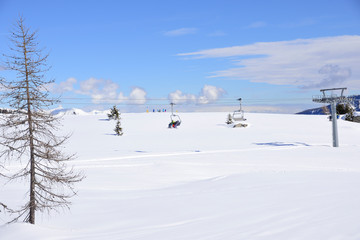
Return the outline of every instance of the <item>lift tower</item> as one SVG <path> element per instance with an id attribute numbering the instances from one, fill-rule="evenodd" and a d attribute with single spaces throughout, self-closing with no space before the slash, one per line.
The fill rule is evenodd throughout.
<path id="1" fill-rule="evenodd" d="M 323 94 L 319 96 L 314 96 L 313 99 L 314 102 L 323 103 L 330 103 L 331 105 L 331 113 L 332 127 L 333 143 L 333 147 L 339 147 L 338 138 L 337 122 L 336 109 L 336 104 L 341 103 L 347 102 L 348 98 L 344 96 L 344 91 L 348 88 L 333 88 L 329 89 L 323 89 L 319 91 Z M 341 92 L 340 96 L 332 93 L 335 91 L 341 91 Z M 330 96 L 329 93 L 327 96 L 326 92 L 328 92 L 331 91 L 331 92 Z"/>

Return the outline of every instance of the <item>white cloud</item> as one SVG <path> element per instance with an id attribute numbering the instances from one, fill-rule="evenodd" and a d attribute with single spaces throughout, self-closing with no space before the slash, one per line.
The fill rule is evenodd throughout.
<path id="1" fill-rule="evenodd" d="M 195 103 L 197 98 L 196 97 L 195 95 L 191 94 L 185 94 L 180 91 L 181 90 L 176 90 L 176 91 L 171 93 L 168 95 L 168 99 L 172 102 L 176 104 L 183 103 Z"/>
<path id="2" fill-rule="evenodd" d="M 203 104 L 214 102 L 219 99 L 219 98 L 225 94 L 225 90 L 222 90 L 224 89 L 209 85 L 205 85 L 202 90 L 201 93 L 201 94 L 198 99 L 198 103 Z"/>
<path id="3" fill-rule="evenodd" d="M 100 94 L 111 91 L 111 93 L 116 92 L 117 87 L 118 88 L 117 84 L 111 81 L 112 80 L 107 80 L 92 78 L 88 78 L 90 79 L 80 82 L 80 89 L 78 92 L 82 94 L 91 95 L 95 95 Z"/>
<path id="4" fill-rule="evenodd" d="M 121 102 L 121 99 L 119 99 L 119 95 L 117 92 L 118 88 L 119 88 L 118 84 L 110 80 L 99 79 L 93 78 L 88 78 L 90 79 L 80 82 L 80 89 L 75 91 L 76 93 L 91 96 L 94 103 L 108 102 L 112 103 L 116 103 Z"/>
<path id="5" fill-rule="evenodd" d="M 338 86 L 345 83 L 346 80 L 351 77 L 351 69 L 349 68 L 342 68 L 336 65 L 328 64 L 324 66 L 319 70 L 319 73 L 325 76 L 322 80 L 321 82 L 312 84 L 307 86 L 302 87 L 306 89 L 316 88 Z"/>
<path id="6" fill-rule="evenodd" d="M 77 80 L 74 78 L 68 78 L 67 80 L 59 83 L 58 84 L 54 83 L 48 84 L 44 86 L 45 88 L 46 89 L 52 92 L 57 94 L 61 94 L 65 92 L 71 91 L 75 90 L 74 89 L 73 85 L 77 83 Z"/>
<path id="7" fill-rule="evenodd" d="M 70 78 L 65 81 L 51 86 L 52 92 L 72 92 L 77 94 L 86 95 L 91 97 L 93 103 L 98 104 L 102 103 L 109 104 L 107 103 L 116 104 L 122 103 L 135 104 L 145 104 L 147 100 L 146 97 L 147 94 L 145 90 L 139 87 L 134 87 L 128 97 L 124 95 L 124 93 L 119 91 L 119 85 L 111 80 L 108 80 L 92 78 L 79 82 L 79 88 L 75 90 L 74 86 L 78 81 L 74 78 Z"/>
<path id="8" fill-rule="evenodd" d="M 120 92 L 117 97 L 117 103 L 120 103 L 128 100 L 129 98 L 125 96 L 122 92 Z"/>
<path id="9" fill-rule="evenodd" d="M 172 102 L 176 104 L 188 104 L 192 103 L 205 104 L 217 101 L 219 98 L 225 94 L 225 91 L 221 88 L 217 88 L 219 87 L 209 85 L 205 85 L 202 89 L 200 94 L 198 96 L 191 94 L 182 93 L 180 90 L 175 90 L 177 91 L 173 92 L 168 95 L 168 99 Z"/>
<path id="10" fill-rule="evenodd" d="M 357 65 L 360 61 L 360 36 L 354 36 L 346 36 L 328 37 L 309 39 L 299 39 L 290 41 L 268 42 L 260 42 L 248 45 L 211 49 L 188 53 L 182 53 L 177 55 L 181 56 L 195 58 L 215 58 L 242 57 L 243 59 L 234 62 L 235 67 L 220 71 L 213 72 L 212 77 L 221 77 L 267 83 L 277 85 L 294 85 L 300 87 L 319 87 L 323 84 L 327 85 L 330 81 L 324 81 L 323 74 L 319 74 L 319 70 L 326 66 L 336 66 L 340 69 L 347 69 L 352 73 L 341 83 L 352 89 L 360 89 L 360 72 Z"/>
<path id="11" fill-rule="evenodd" d="M 165 32 L 164 35 L 167 36 L 180 36 L 184 35 L 195 34 L 197 32 L 197 28 L 179 28 L 181 29 L 177 29 Z"/>
<path id="12" fill-rule="evenodd" d="M 73 86 L 73 85 L 77 83 L 77 80 L 74 78 L 68 78 L 65 82 L 61 82 L 58 86 L 58 90 L 62 92 L 67 91 L 72 91 L 74 89 Z"/>
<path id="13" fill-rule="evenodd" d="M 129 98 L 129 103 L 136 104 L 145 104 L 146 102 L 146 96 L 147 94 L 145 90 L 139 87 L 134 87 L 130 94 Z"/>

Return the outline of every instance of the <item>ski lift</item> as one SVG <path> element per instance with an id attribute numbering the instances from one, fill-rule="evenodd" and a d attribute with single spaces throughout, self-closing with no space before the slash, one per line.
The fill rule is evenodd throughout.
<path id="1" fill-rule="evenodd" d="M 170 103 L 171 107 L 171 113 L 170 118 L 171 120 L 168 126 L 168 128 L 178 128 L 176 127 L 180 126 L 181 122 L 181 120 L 179 116 L 179 115 L 174 114 L 173 111 L 173 105 L 175 105 L 174 103 Z"/>
<path id="2" fill-rule="evenodd" d="M 232 119 L 235 121 L 245 121 L 246 119 L 244 117 L 244 111 L 242 109 L 242 105 L 241 103 L 242 99 L 240 98 L 238 99 L 237 99 L 240 103 L 240 108 L 239 110 L 235 110 L 233 113 Z"/>

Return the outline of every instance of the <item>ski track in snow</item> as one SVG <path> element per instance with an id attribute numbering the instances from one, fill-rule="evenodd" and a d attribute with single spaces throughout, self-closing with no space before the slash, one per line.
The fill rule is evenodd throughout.
<path id="1" fill-rule="evenodd" d="M 304 145 L 290 145 L 292 146 L 282 145 L 284 146 L 269 147 L 271 146 L 266 147 L 262 147 L 241 149 L 217 150 L 209 150 L 205 151 L 197 150 L 186 152 L 173 152 L 154 154 L 145 154 L 139 151 L 139 154 L 107 158 L 100 158 L 77 160 L 73 160 L 69 163 L 76 165 L 75 168 L 107 167 L 111 167 L 114 165 L 87 165 L 87 163 L 95 162 L 100 164 L 102 162 L 106 162 L 120 160 L 140 159 L 153 158 L 159 158 L 179 156 L 194 155 L 200 155 L 224 153 L 249 152 L 253 151 L 274 150 L 284 150 L 297 148 L 308 147 Z M 135 167 L 140 165 L 144 166 L 148 165 L 152 165 L 152 163 L 136 163 L 134 164 L 122 164 L 121 167 Z M 13 165 L 8 167 L 8 170 L 12 170 L 17 169 L 23 167 L 22 165 Z"/>
<path id="2" fill-rule="evenodd" d="M 106 158 L 97 158 L 93 159 L 75 160 L 71 163 L 80 164 L 84 167 L 83 163 L 92 162 L 102 162 L 118 160 L 136 159 L 149 158 L 158 157 L 156 158 L 178 156 L 191 155 L 212 154 L 223 153 L 227 153 L 246 152 L 250 151 L 269 150 L 283 150 L 297 148 L 307 147 L 308 146 L 301 145 L 297 145 L 295 146 L 290 146 L 272 147 L 254 148 L 240 149 L 218 150 L 199 151 L 197 150 L 189 152 L 173 152 L 169 153 L 153 154 L 141 154 L 118 157 Z"/>

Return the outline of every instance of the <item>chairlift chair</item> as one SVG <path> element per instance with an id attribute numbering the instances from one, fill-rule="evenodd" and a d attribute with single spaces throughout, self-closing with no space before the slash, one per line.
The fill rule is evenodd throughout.
<path id="1" fill-rule="evenodd" d="M 181 122 L 181 120 L 179 116 L 179 115 L 174 114 L 173 111 L 173 105 L 176 105 L 173 103 L 169 104 L 171 105 L 171 113 L 170 118 L 171 120 L 168 126 L 168 128 L 178 128 L 176 127 L 180 126 Z"/>
<path id="2" fill-rule="evenodd" d="M 245 121 L 246 119 L 244 117 L 244 112 L 241 110 L 237 110 L 233 112 L 232 120 L 233 119 L 235 121 Z"/>
<path id="3" fill-rule="evenodd" d="M 242 99 L 240 98 L 238 99 L 237 99 L 240 103 L 240 108 L 239 110 L 235 110 L 233 113 L 232 118 L 234 121 L 245 121 L 246 119 L 244 117 L 244 111 L 242 109 L 241 101 Z"/>

